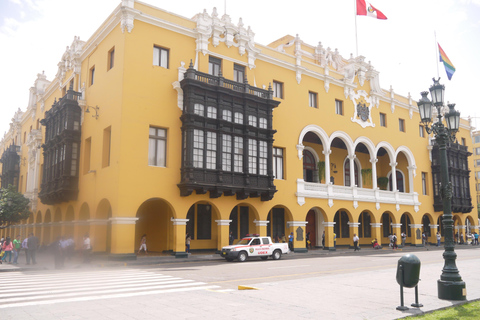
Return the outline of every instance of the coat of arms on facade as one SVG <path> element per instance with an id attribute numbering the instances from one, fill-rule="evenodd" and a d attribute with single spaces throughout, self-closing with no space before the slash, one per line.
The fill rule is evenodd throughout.
<path id="1" fill-rule="evenodd" d="M 360 101 L 357 105 L 357 116 L 363 121 L 367 121 L 369 117 L 369 109 L 366 104 L 367 103 L 363 103 L 363 105 Z"/>
<path id="2" fill-rule="evenodd" d="M 354 105 L 351 121 L 357 123 L 363 128 L 370 127 L 376 127 L 372 120 L 372 107 L 376 106 L 378 109 L 379 101 L 378 97 L 373 96 L 367 94 L 367 92 L 363 90 L 359 90 L 356 92 L 352 90 L 350 93 L 349 97 L 353 103 L 353 107 Z"/>

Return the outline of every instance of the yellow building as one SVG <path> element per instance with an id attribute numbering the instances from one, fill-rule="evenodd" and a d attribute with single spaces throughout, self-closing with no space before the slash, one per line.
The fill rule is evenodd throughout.
<path id="1" fill-rule="evenodd" d="M 477 211 L 478 213 L 478 205 L 480 198 L 480 131 L 476 130 L 477 131 L 473 131 L 473 149 L 472 154 L 473 152 L 473 157 L 474 165 L 472 169 L 472 172 L 474 172 L 475 182 L 476 197 L 477 205 L 472 212 Z M 479 217 L 480 219 L 480 214 Z"/>
<path id="2" fill-rule="evenodd" d="M 240 21 L 234 24 L 228 15 L 201 13 L 188 19 L 141 2 L 123 0 L 87 42 L 76 37 L 61 57 L 55 78 L 50 81 L 40 73 L 30 91 L 30 101 L 26 110 L 16 112 L 9 131 L 0 143 L 2 153 L 2 187 L 12 183 L 31 200 L 33 214 L 27 222 L 1 230 L 2 235 L 35 233 L 45 245 L 62 235 L 73 235 L 79 248 L 83 234 L 89 232 L 94 252 L 109 252 L 114 259 L 134 259 L 142 235 L 147 234 L 148 251 L 169 252 L 184 258 L 186 233 L 191 234 L 191 249 L 219 249 L 228 244 L 230 231 L 236 240 L 248 232 L 276 237 L 293 233 L 295 251 L 304 252 L 307 233 L 314 247 L 334 250 L 334 232 L 337 246 L 352 245 L 353 233 L 359 234 L 361 244 L 369 245 L 373 239 L 386 243 L 390 233 L 407 232 L 407 244 L 422 245 L 421 232 L 434 236 L 441 228 L 442 203 L 439 197 L 435 145 L 422 126 L 414 98 L 380 88 L 379 72 L 361 56 L 346 58 L 326 47 L 306 45 L 299 37 L 286 36 L 265 46 L 254 42 L 254 32 Z M 473 168 L 471 126 L 462 119 L 457 143 L 449 147 L 449 156 L 455 168 L 451 173 L 458 202 L 453 202 L 455 227 L 462 231 L 467 224 L 478 231 L 476 199 L 471 197 L 476 181 L 468 175 L 468 168 Z"/>

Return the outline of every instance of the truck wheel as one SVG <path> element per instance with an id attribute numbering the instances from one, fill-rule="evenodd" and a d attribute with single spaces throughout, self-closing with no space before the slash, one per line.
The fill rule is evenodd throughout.
<path id="1" fill-rule="evenodd" d="M 278 260 L 280 259 L 282 254 L 280 250 L 275 250 L 272 256 L 273 260 Z"/>
<path id="2" fill-rule="evenodd" d="M 268 256 L 261 256 L 262 261 L 263 260 L 267 260 L 268 258 Z"/>
<path id="3" fill-rule="evenodd" d="M 247 260 L 247 256 L 248 257 L 246 252 L 242 251 L 243 252 L 240 252 L 238 256 L 238 260 L 239 262 L 243 262 Z"/>

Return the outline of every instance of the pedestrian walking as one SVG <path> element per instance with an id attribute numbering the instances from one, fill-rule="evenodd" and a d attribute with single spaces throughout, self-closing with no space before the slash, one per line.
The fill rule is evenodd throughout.
<path id="1" fill-rule="evenodd" d="M 479 240 L 479 234 L 475 232 L 474 234 L 475 242 L 474 240 L 476 246 L 477 245 L 479 244 L 478 238 Z"/>
<path id="2" fill-rule="evenodd" d="M 290 250 L 293 251 L 294 247 L 293 249 L 293 242 L 294 236 L 292 231 L 288 237 L 288 245 Z"/>
<path id="3" fill-rule="evenodd" d="M 139 255 L 141 251 L 144 250 L 144 252 L 147 256 L 148 255 L 146 243 L 146 236 L 147 238 L 146 234 L 142 234 L 144 235 L 141 237 L 140 243 L 140 247 L 138 251 L 138 253 Z"/>
<path id="4" fill-rule="evenodd" d="M 34 266 L 37 262 L 36 261 L 36 251 L 38 250 L 39 244 L 39 239 L 32 233 L 30 233 L 30 234 L 27 241 L 28 252 L 27 259 L 27 264 L 28 266 L 30 264 L 30 260 Z"/>
<path id="5" fill-rule="evenodd" d="M 28 245 L 27 246 L 28 239 L 28 235 L 22 242 L 22 249 L 24 250 L 26 259 L 26 263 L 28 264 L 30 260 L 29 258 Z"/>
<path id="6" fill-rule="evenodd" d="M 402 247 L 405 247 L 406 240 L 407 236 L 405 232 L 402 232 L 401 235 Z"/>
<path id="7" fill-rule="evenodd" d="M 441 235 L 438 231 L 436 234 L 437 242 L 437 246 L 438 248 L 441 244 Z"/>
<path id="8" fill-rule="evenodd" d="M 392 236 L 392 249 L 394 250 L 398 249 L 397 242 L 397 237 L 395 232 Z"/>
<path id="9" fill-rule="evenodd" d="M 88 233 L 87 232 L 84 236 L 83 241 L 83 255 L 84 263 L 90 263 L 91 259 L 91 251 L 92 251 L 90 238 Z"/>
<path id="10" fill-rule="evenodd" d="M 322 238 L 322 246 L 324 249 L 325 245 L 325 231 L 323 231 Z"/>
<path id="11" fill-rule="evenodd" d="M 359 237 L 355 234 L 354 233 L 353 239 L 354 247 L 354 251 L 358 251 L 359 249 L 358 245 L 359 239 Z"/>
<path id="12" fill-rule="evenodd" d="M 9 265 L 12 261 L 12 259 L 13 243 L 10 238 L 10 237 L 7 236 L 2 246 L 2 251 L 4 251 L 4 254 L 2 258 L 2 262 L 6 262 L 7 256 Z"/>
<path id="13" fill-rule="evenodd" d="M 307 232 L 306 237 L 306 247 L 307 249 L 311 248 L 310 233 L 311 232 Z"/>
<path id="14" fill-rule="evenodd" d="M 336 248 L 336 234 L 334 231 L 333 235 L 334 245 L 335 250 Z"/>
<path id="15" fill-rule="evenodd" d="M 188 234 L 187 232 L 185 241 L 186 247 L 186 252 L 189 253 L 190 253 L 191 235 L 190 237 L 189 232 Z"/>
<path id="16" fill-rule="evenodd" d="M 21 248 L 21 239 L 20 235 L 16 235 L 18 236 L 13 240 L 13 249 L 14 257 L 13 264 L 18 264 L 18 258 Z"/>

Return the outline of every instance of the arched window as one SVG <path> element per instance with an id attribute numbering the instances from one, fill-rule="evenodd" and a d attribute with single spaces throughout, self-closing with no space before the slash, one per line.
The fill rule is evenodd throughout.
<path id="1" fill-rule="evenodd" d="M 349 224 L 348 226 L 349 219 L 348 214 L 344 211 L 337 211 L 334 217 L 334 223 L 335 221 L 334 230 L 335 234 L 336 232 L 337 238 L 348 238 L 350 237 L 349 228 Z"/>
<path id="2" fill-rule="evenodd" d="M 396 174 L 397 190 L 400 192 L 405 192 L 404 182 L 404 178 L 402 173 L 400 170 L 396 170 Z M 389 190 L 392 191 L 393 186 L 392 179 L 392 175 L 390 175 L 389 178 Z"/>
<path id="3" fill-rule="evenodd" d="M 367 238 L 371 237 L 371 218 L 369 213 L 365 211 L 360 214 L 358 222 L 360 223 L 359 227 L 358 228 L 358 235 L 361 239 L 363 237 Z"/>
<path id="4" fill-rule="evenodd" d="M 344 174 L 345 172 L 344 185 L 346 186 L 350 186 L 350 176 L 351 172 L 350 167 L 350 162 L 348 157 L 344 163 Z M 357 164 L 354 160 L 354 167 L 355 181 L 355 185 L 358 186 L 359 186 L 359 169 Z"/>
<path id="5" fill-rule="evenodd" d="M 314 182 L 318 181 L 316 171 L 316 167 L 315 158 L 311 152 L 307 150 L 304 150 L 303 155 L 303 171 L 304 181 L 309 182 Z"/>

